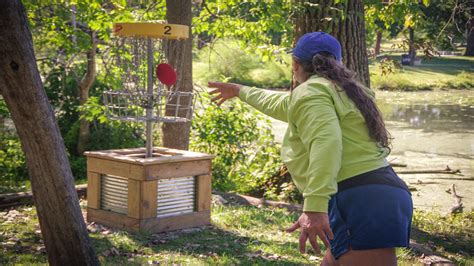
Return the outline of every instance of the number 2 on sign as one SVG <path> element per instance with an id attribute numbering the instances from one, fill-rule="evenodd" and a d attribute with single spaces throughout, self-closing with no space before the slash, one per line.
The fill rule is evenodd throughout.
<path id="1" fill-rule="evenodd" d="M 171 35 L 171 28 L 172 27 L 168 26 L 163 27 L 165 28 L 164 34 L 167 35 Z"/>

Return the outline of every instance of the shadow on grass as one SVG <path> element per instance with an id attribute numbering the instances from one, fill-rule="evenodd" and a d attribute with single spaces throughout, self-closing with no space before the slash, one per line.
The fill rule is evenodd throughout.
<path id="1" fill-rule="evenodd" d="M 283 265 L 300 265 L 301 261 L 296 261 L 289 256 L 266 253 L 255 246 L 279 246 L 278 249 L 290 249 L 297 250 L 297 244 L 285 242 L 281 243 L 275 243 L 272 241 L 265 241 L 261 240 L 256 237 L 250 237 L 242 236 L 231 231 L 227 231 L 213 226 L 208 226 L 202 228 L 183 230 L 173 232 L 156 234 L 138 233 L 140 234 L 123 233 L 133 244 L 124 245 L 117 241 L 114 244 L 109 237 L 101 237 L 99 238 L 92 236 L 93 243 L 100 258 L 106 262 L 119 263 L 127 262 L 142 263 L 148 260 L 146 258 L 152 258 L 152 262 L 161 263 L 178 263 L 183 262 L 192 263 L 206 263 L 241 264 L 272 264 L 276 263 Z M 115 248 L 115 252 L 110 250 Z"/>
<path id="2" fill-rule="evenodd" d="M 413 214 L 411 239 L 413 240 L 412 249 L 416 254 L 420 255 L 425 254 L 421 258 L 429 260 L 437 260 L 441 257 L 447 258 L 457 265 L 474 265 L 474 229 L 473 224 L 474 212 L 467 210 L 461 213 L 443 214 L 436 211 L 426 211 L 415 209 Z"/>
<path id="3" fill-rule="evenodd" d="M 431 249 L 435 255 L 443 256 L 444 251 L 451 253 L 459 253 L 473 257 L 474 253 L 474 240 L 472 234 L 468 232 L 460 233 L 452 233 L 448 234 L 438 233 L 440 234 L 429 233 L 420 229 L 416 227 L 412 227 L 412 233 L 411 238 L 418 243 L 425 244 Z"/>

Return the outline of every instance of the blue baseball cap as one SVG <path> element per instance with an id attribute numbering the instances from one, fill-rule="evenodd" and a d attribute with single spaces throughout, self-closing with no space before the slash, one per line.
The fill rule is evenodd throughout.
<path id="1" fill-rule="evenodd" d="M 295 57 L 303 61 L 307 61 L 311 62 L 314 55 L 321 52 L 326 52 L 333 55 L 337 61 L 342 62 L 342 51 L 341 46 L 338 40 L 331 35 L 324 32 L 311 32 L 303 35 L 298 41 L 295 47 L 292 52 Z"/>

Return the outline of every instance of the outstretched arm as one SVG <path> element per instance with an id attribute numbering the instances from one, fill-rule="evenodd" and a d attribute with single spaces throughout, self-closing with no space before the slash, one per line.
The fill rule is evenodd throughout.
<path id="1" fill-rule="evenodd" d="M 288 93 L 281 93 L 262 89 L 247 87 L 242 85 L 231 83 L 209 82 L 209 88 L 217 88 L 209 93 L 218 95 L 211 99 L 219 105 L 231 98 L 238 97 L 243 101 L 244 101 L 265 114 L 282 121 L 287 122 L 287 117 L 289 98 L 290 98 Z"/>

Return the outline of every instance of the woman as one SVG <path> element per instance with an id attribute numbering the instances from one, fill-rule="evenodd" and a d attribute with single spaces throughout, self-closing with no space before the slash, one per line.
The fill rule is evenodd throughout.
<path id="1" fill-rule="evenodd" d="M 289 94 L 273 92 L 230 83 L 209 82 L 209 87 L 216 88 L 210 94 L 218 94 L 212 99 L 218 104 L 237 96 L 263 113 L 288 123 L 288 128 L 282 144 L 281 156 L 293 178 L 294 183 L 304 196 L 303 214 L 288 231 L 301 230 L 299 241 L 300 252 L 305 252 L 305 245 L 308 239 L 313 248 L 318 252 L 317 236 L 328 248 L 322 265 L 397 265 L 395 247 L 408 247 L 412 213 L 412 203 L 409 191 L 405 183 L 396 175 L 385 159 L 389 152 L 389 136 L 380 113 L 375 104 L 373 92 L 365 88 L 354 80 L 354 74 L 341 64 L 341 45 L 333 36 L 322 32 L 307 33 L 300 38 L 293 52 L 293 61 L 292 68 L 295 80 L 300 84 Z"/>

